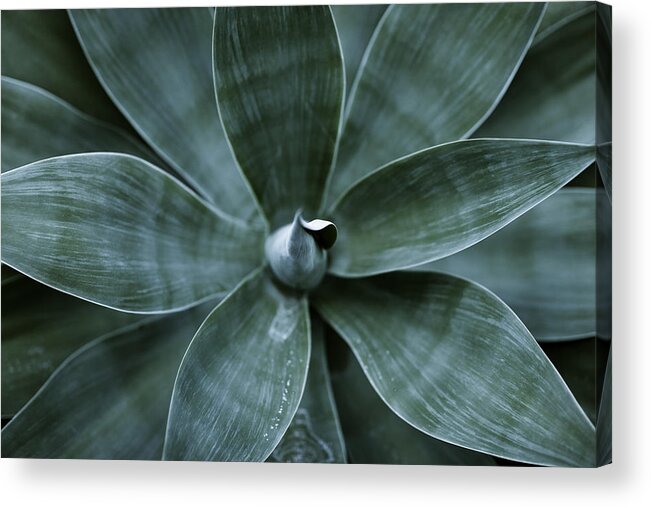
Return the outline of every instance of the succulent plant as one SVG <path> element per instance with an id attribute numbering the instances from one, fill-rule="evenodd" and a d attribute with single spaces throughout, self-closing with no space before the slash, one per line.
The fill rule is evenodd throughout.
<path id="1" fill-rule="evenodd" d="M 596 361 L 596 240 L 607 243 L 596 223 L 597 206 L 609 206 L 595 172 L 595 4 L 509 3 L 333 7 L 328 6 L 116 10 L 4 12 L 2 20 L 2 257 L 3 264 L 2 447 L 4 456 L 237 461 L 286 461 L 478 464 L 524 463 L 590 467 L 607 460 L 608 440 L 596 436 L 608 434 L 608 417 L 596 418 L 609 341 Z M 610 414 L 606 394 L 600 414 Z"/>

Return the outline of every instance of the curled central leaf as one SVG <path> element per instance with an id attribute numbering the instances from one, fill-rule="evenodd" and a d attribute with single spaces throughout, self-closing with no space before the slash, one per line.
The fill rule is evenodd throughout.
<path id="1" fill-rule="evenodd" d="M 335 225 L 329 221 L 318 219 L 308 222 L 303 219 L 299 210 L 295 215 L 293 222 L 280 228 L 268 237 L 265 246 L 266 256 L 272 270 L 278 279 L 288 286 L 301 290 L 309 290 L 317 286 L 322 280 L 327 268 L 327 255 L 326 250 L 333 246 L 337 237 L 337 230 Z"/>

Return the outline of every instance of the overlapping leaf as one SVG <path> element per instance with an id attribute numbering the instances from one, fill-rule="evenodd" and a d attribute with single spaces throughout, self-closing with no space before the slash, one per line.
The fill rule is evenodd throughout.
<path id="1" fill-rule="evenodd" d="M 267 461 L 276 462 L 313 463 L 346 463 L 346 450 L 330 382 L 323 332 L 324 325 L 316 315 L 310 315 L 312 347 L 308 375 L 303 395 L 298 409 L 286 433 Z"/>
<path id="2" fill-rule="evenodd" d="M 67 154 L 97 151 L 107 151 L 128 153 L 154 161 L 153 157 L 141 143 L 122 131 L 108 124 L 97 120 L 77 110 L 67 103 L 44 90 L 30 84 L 2 76 L 2 172 L 42 159 Z"/>
<path id="3" fill-rule="evenodd" d="M 81 49 L 65 10 L 2 10 L 2 75 L 26 82 L 44 89 L 88 114 L 103 120 L 120 125 L 128 124 L 106 94 L 98 82 Z"/>
<path id="4" fill-rule="evenodd" d="M 595 75 L 595 14 L 591 7 L 588 12 L 569 22 L 542 39 L 529 51 L 509 89 L 495 111 L 477 131 L 473 137 L 512 137 L 546 139 L 584 143 L 594 143 L 595 135 L 596 88 Z"/>
<path id="5" fill-rule="evenodd" d="M 18 274 L 13 280 L 3 278 L 2 293 L 2 417 L 12 417 L 34 394 L 66 357 L 79 348 L 94 339 L 146 320 L 148 317 L 110 310 L 61 293 Z"/>
<path id="6" fill-rule="evenodd" d="M 376 27 L 387 7 L 386 5 L 332 5 L 331 7 L 335 20 L 340 41 L 345 65 L 346 83 L 346 89 L 348 94 L 355 78 L 367 46 Z"/>
<path id="7" fill-rule="evenodd" d="M 532 39 L 543 5 L 507 4 L 497 6 L 393 6 L 373 38 L 350 110 L 333 195 L 344 194 L 332 211 L 342 234 L 331 265 L 336 275 L 360 276 L 413 266 L 457 252 L 492 234 L 556 191 L 594 159 L 594 147 L 528 141 L 476 141 L 438 146 L 399 160 L 358 181 L 382 163 L 431 145 L 469 135 L 498 102 Z M 426 433 L 420 433 L 396 417 L 373 395 L 346 406 L 350 422 L 377 413 L 379 436 L 396 438 L 400 446 L 373 448 L 372 434 L 354 434 L 354 450 L 370 461 L 482 462 L 486 456 L 423 436 L 427 433 L 459 445 L 530 463 L 587 466 L 594 464 L 595 430 L 524 326 L 503 303 L 479 286 L 447 275 L 402 273 L 360 281 L 329 280 L 317 296 L 317 306 L 353 348 L 374 388 L 399 416 Z M 181 309 L 229 290 L 261 262 L 262 231 L 248 228 L 206 205 L 184 187 L 142 161 L 128 156 L 97 154 L 49 159 L 3 175 L 3 260 L 43 282 L 101 304 L 139 313 Z M 320 338 L 301 405 L 310 348 L 310 324 L 305 301 L 276 287 L 259 272 L 246 281 L 208 317 L 196 335 L 179 371 L 169 414 L 164 457 L 168 459 L 263 460 L 269 457 L 281 461 L 343 461 Z M 327 178 L 338 132 L 343 96 L 342 61 L 328 7 L 217 10 L 215 26 L 215 82 L 229 141 L 273 227 L 288 222 L 298 207 L 315 215 Z M 209 51 L 211 19 L 206 9 L 142 11 L 80 11 L 73 14 L 78 33 L 102 83 L 139 132 L 205 196 L 230 213 L 248 220 L 256 215 L 249 191 L 230 155 L 213 102 Z M 174 320 L 148 316 L 146 325 L 100 339 L 72 355 L 3 433 L 4 452 L 14 456 L 159 458 L 162 450 L 162 428 L 173 377 L 199 308 Z M 553 138 L 582 132 L 585 116 L 578 109 L 568 130 L 560 133 L 551 116 L 563 111 L 554 108 L 548 116 L 524 125 Z M 557 50 L 566 18 L 551 19 L 539 38 L 546 59 Z M 550 86 L 563 87 L 568 106 L 582 106 L 577 82 L 557 84 L 550 65 L 551 84 L 536 100 L 542 104 Z M 79 343 L 74 333 L 46 345 L 61 356 Z M 82 124 L 51 104 L 33 114 L 60 116 L 78 130 Z M 10 166 L 56 154 L 40 145 Z M 352 44 L 346 66 L 356 65 L 366 32 Z M 99 317 L 76 331 L 102 324 L 102 308 L 75 301 L 96 311 Z M 585 230 L 567 228 L 569 241 L 582 242 Z M 49 367 L 29 371 L 31 388 Z M 68 396 L 79 400 L 79 410 L 65 411 Z M 455 44 L 444 59 L 440 47 L 451 40 Z M 44 47 L 43 38 L 33 32 L 34 45 Z M 458 257 L 472 262 L 472 248 Z M 574 71 L 584 60 L 566 62 Z"/>
<path id="8" fill-rule="evenodd" d="M 578 1 L 574 2 L 548 2 L 546 10 L 538 28 L 533 44 L 534 46 L 543 39 L 553 33 L 559 30 L 572 21 L 586 13 L 594 10 L 594 5 L 590 2 Z"/>
<path id="9" fill-rule="evenodd" d="M 330 271 L 341 276 L 362 276 L 415 266 L 450 255 L 474 244 L 500 229 L 556 191 L 587 167 L 594 159 L 594 147 L 541 141 L 511 140 L 470 140 L 446 144 L 422 151 L 394 162 L 376 171 L 352 187 L 333 208 L 332 215 L 339 231 L 339 239 L 333 248 Z"/>
<path id="10" fill-rule="evenodd" d="M 389 7 L 371 40 L 347 107 L 343 134 L 340 142 L 337 165 L 330 191 L 330 203 L 342 194 L 350 185 L 376 168 L 395 159 L 425 148 L 466 137 L 471 134 L 494 107 L 510 82 L 531 42 L 544 6 L 535 3 L 395 5 Z"/>
<path id="11" fill-rule="evenodd" d="M 412 427 L 391 411 L 373 389 L 352 353 L 348 350 L 343 350 L 344 344 L 338 358 L 340 365 L 334 368 L 332 376 L 333 386 L 346 440 L 347 449 L 353 463 L 385 464 L 440 465 L 496 465 L 495 460 L 488 455 L 475 452 L 437 440 Z"/>
<path id="12" fill-rule="evenodd" d="M 237 159 L 273 229 L 290 222 L 296 210 L 303 209 L 307 218 L 313 218 L 318 210 L 331 165 L 344 99 L 344 70 L 335 26 L 329 6 L 303 6 L 299 7 L 218 8 L 215 17 L 214 48 L 215 89 L 225 130 Z"/>
<path id="13" fill-rule="evenodd" d="M 265 273 L 259 272 L 241 285 L 210 314 L 195 335 L 182 362 L 175 385 L 169 414 L 164 453 L 165 460 L 236 461 L 264 461 L 271 454 L 290 424 L 298 407 L 304 389 L 310 352 L 310 325 L 306 301 L 292 294 L 286 294 L 274 286 Z"/>
<path id="14" fill-rule="evenodd" d="M 397 273 L 360 280 L 343 280 L 329 279 L 315 295 L 315 304 L 319 312 L 350 345 L 375 390 L 398 415 L 417 428 L 436 438 L 465 447 L 513 460 L 546 465 L 577 466 L 593 466 L 595 459 L 595 429 L 559 375 L 528 331 L 508 307 L 491 293 L 472 283 L 444 274 Z"/>
<path id="15" fill-rule="evenodd" d="M 93 341 L 70 356 L 54 373 L 33 399 L 10 422 L 2 431 L 2 457 L 101 459 L 160 459 L 164 440 L 166 419 L 175 375 L 192 334 L 211 307 L 207 304 L 170 317 L 150 316 L 146 322 Z"/>
<path id="16" fill-rule="evenodd" d="M 211 50 L 212 14 L 208 8 L 178 9 L 134 9 L 78 10 L 71 11 L 71 17 L 81 43 L 100 81 L 134 127 L 162 157 L 190 182 L 195 189 L 229 214 L 249 220 L 257 214 L 250 194 L 233 160 L 220 124 L 212 84 Z"/>
<path id="17" fill-rule="evenodd" d="M 49 158 L 2 174 L 2 260 L 23 273 L 65 292 L 110 307 L 132 312 L 151 313 L 181 309 L 227 292 L 262 262 L 262 231 L 247 227 L 212 209 L 174 179 L 141 159 L 125 155 L 98 153 Z"/>
<path id="18" fill-rule="evenodd" d="M 455 274 L 477 282 L 492 290 L 512 308 L 538 341 L 555 341 L 595 335 L 597 314 L 596 297 L 596 280 L 597 270 L 596 247 L 597 233 L 603 234 L 604 230 L 596 227 L 595 190 L 577 189 L 561 190 L 498 232 L 466 250 L 440 260 L 415 268 L 420 271 L 440 271 Z"/>

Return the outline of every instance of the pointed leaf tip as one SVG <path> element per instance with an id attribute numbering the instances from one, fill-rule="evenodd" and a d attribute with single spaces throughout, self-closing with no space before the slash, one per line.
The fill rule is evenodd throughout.
<path id="1" fill-rule="evenodd" d="M 304 221 L 299 210 L 295 215 L 293 222 L 278 229 L 267 240 L 265 246 L 266 256 L 272 270 L 278 279 L 288 286 L 301 290 L 309 290 L 317 286 L 324 276 L 327 266 L 327 256 L 325 251 L 320 245 L 317 239 L 303 225 Z"/>
<path id="2" fill-rule="evenodd" d="M 593 467 L 595 450 L 595 429 L 554 367 L 525 327 L 507 306 L 484 288 L 471 282 L 440 273 L 413 273 L 401 272 L 361 279 L 350 280 L 328 277 L 310 299 L 320 315 L 350 346 L 374 389 L 391 409 L 408 423 L 432 437 L 467 448 L 517 461 L 544 465 Z"/>
<path id="3" fill-rule="evenodd" d="M 354 183 L 386 163 L 422 149 L 469 136 L 498 101 L 511 80 L 528 48 L 545 5 L 534 3 L 506 3 L 493 5 L 479 4 L 390 5 L 380 21 L 370 41 L 351 91 L 337 157 L 337 166 L 332 176 L 329 192 L 329 202 L 333 203 Z"/>
<path id="4" fill-rule="evenodd" d="M 357 183 L 333 206 L 332 215 L 339 228 L 340 239 L 333 249 L 329 269 L 333 274 L 346 277 L 359 277 L 407 268 L 442 258 L 460 251 L 491 235 L 558 190 L 592 163 L 595 157 L 593 146 L 534 140 L 504 139 L 478 139 L 460 141 L 436 146 L 390 163 Z"/>
<path id="5" fill-rule="evenodd" d="M 300 218 L 300 222 L 302 226 L 315 240 L 320 247 L 326 250 L 330 249 L 336 242 L 338 233 L 336 225 L 332 222 L 320 219 L 315 219 L 308 222 L 301 217 Z"/>

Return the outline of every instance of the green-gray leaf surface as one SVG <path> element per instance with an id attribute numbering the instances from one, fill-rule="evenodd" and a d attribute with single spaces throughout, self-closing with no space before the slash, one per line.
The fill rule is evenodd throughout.
<path id="1" fill-rule="evenodd" d="M 542 3 L 393 5 L 388 8 L 370 42 L 348 102 L 336 169 L 329 194 L 331 203 L 353 183 L 379 166 L 421 149 L 469 136 L 496 105 L 509 84 L 531 42 L 544 7 Z"/>
<path id="2" fill-rule="evenodd" d="M 344 97 L 344 70 L 334 21 L 329 6 L 218 8 L 215 15 L 214 48 L 215 87 L 224 127 L 236 157 L 273 229 L 289 223 L 297 210 L 302 209 L 307 217 L 316 216 L 330 169 L 335 145 L 339 129 Z"/>
<path id="3" fill-rule="evenodd" d="M 517 461 L 547 465 L 572 466 L 593 466 L 595 459 L 595 429 L 559 375 L 526 328 L 510 309 L 490 292 L 475 284 L 446 274 L 424 273 L 394 273 L 361 280 L 328 279 L 315 295 L 315 305 L 319 312 L 350 345 L 375 390 L 398 415 L 417 428 L 436 438 L 472 449 Z"/>
<path id="4" fill-rule="evenodd" d="M 127 155 L 96 153 L 64 156 L 40 161 L 2 174 L 2 261 L 35 279 L 68 293 L 112 308 L 141 313 L 152 313 L 182 309 L 229 291 L 262 262 L 263 239 L 261 230 L 250 228 L 208 206 L 175 179 L 143 160 Z"/>
<path id="5" fill-rule="evenodd" d="M 167 317 L 151 316 L 149 322 L 93 341 L 70 356 L 54 373 L 33 399 L 11 421 L 2 431 L 2 457 L 101 459 L 160 459 L 165 435 L 165 424 L 176 372 L 188 343 L 210 307 L 209 303 L 188 311 Z"/>
<path id="6" fill-rule="evenodd" d="M 338 408 L 345 435 L 347 449 L 353 463 L 378 464 L 445 465 L 496 465 L 495 460 L 485 454 L 476 452 L 435 439 L 412 427 L 395 414 L 391 410 L 374 391 L 356 359 L 347 349 L 339 359 L 344 364 L 333 370 L 332 379 Z"/>
<path id="7" fill-rule="evenodd" d="M 331 252 L 330 272 L 342 276 L 362 276 L 415 266 L 453 254 L 478 242 L 506 225 L 569 182 L 594 160 L 594 147 L 541 141 L 519 140 L 466 140 L 434 147 L 400 159 L 376 171 L 354 185 L 333 208 L 332 221 L 338 226 L 339 238 Z"/>
<path id="8" fill-rule="evenodd" d="M 110 310 L 61 293 L 23 276 L 19 276 L 2 284 L 2 418 L 13 416 L 35 393 L 65 358 L 81 346 L 98 337 L 134 324 L 149 317 Z"/>
<path id="9" fill-rule="evenodd" d="M 346 463 L 346 451 L 331 386 L 325 349 L 323 323 L 317 316 L 311 315 L 311 336 L 312 344 L 308 375 L 302 398 L 294 418 L 282 439 L 271 455 L 268 461 L 275 462 L 308 463 Z"/>
<path id="10" fill-rule="evenodd" d="M 367 46 L 376 27 L 387 7 L 386 5 L 332 5 L 331 7 L 335 20 L 340 41 L 345 64 L 346 84 L 347 93 L 349 92 L 358 70 Z"/>
<path id="11" fill-rule="evenodd" d="M 75 153 L 98 151 L 107 151 L 128 153 L 145 158 L 150 158 L 148 151 L 141 143 L 112 125 L 99 121 L 79 111 L 72 106 L 44 90 L 33 85 L 10 78 L 2 77 L 2 172 L 45 158 Z"/>
<path id="12" fill-rule="evenodd" d="M 119 125 L 128 124 L 106 94 L 98 82 L 80 46 L 65 10 L 30 10 L 20 11 L 3 10 L 1 19 L 2 57 L 2 75 L 24 81 L 42 88 L 57 96 L 88 114 Z"/>
<path id="13" fill-rule="evenodd" d="M 571 142 L 594 143 L 595 135 L 596 89 L 595 56 L 595 10 L 591 10 L 566 24 L 543 39 L 529 51 L 509 89 L 495 111 L 475 133 L 474 137 L 514 137 L 557 140 Z"/>
<path id="14" fill-rule="evenodd" d="M 211 59 L 212 15 L 208 8 L 182 8 L 178 9 L 132 9 L 78 10 L 71 11 L 71 18 L 84 49 L 102 84 L 135 128 L 163 158 L 190 182 L 198 191 L 211 200 L 221 209 L 239 218 L 250 219 L 257 215 L 253 200 L 232 157 L 221 126 L 213 92 Z"/>
<path id="15" fill-rule="evenodd" d="M 581 337 L 594 336 L 596 331 L 596 234 L 602 230 L 596 227 L 595 193 L 593 189 L 566 188 L 561 190 L 493 235 L 465 250 L 432 263 L 416 267 L 420 271 L 441 271 L 468 278 L 491 289 L 512 308 L 538 341 L 551 341 Z"/>
<path id="16" fill-rule="evenodd" d="M 306 299 L 284 292 L 269 280 L 268 273 L 258 272 L 237 288 L 209 315 L 193 339 L 179 369 L 170 408 L 163 459 L 172 460 L 222 461 L 263 461 L 269 457 L 289 426 L 299 405 L 305 384 L 310 353 L 310 324 Z"/>
<path id="17" fill-rule="evenodd" d="M 589 11 L 594 11 L 594 2 L 583 1 L 569 2 L 561 1 L 559 2 L 548 2 L 546 10 L 538 28 L 533 44 L 533 46 L 543 39 L 556 31 L 561 29 L 567 24 Z"/>

